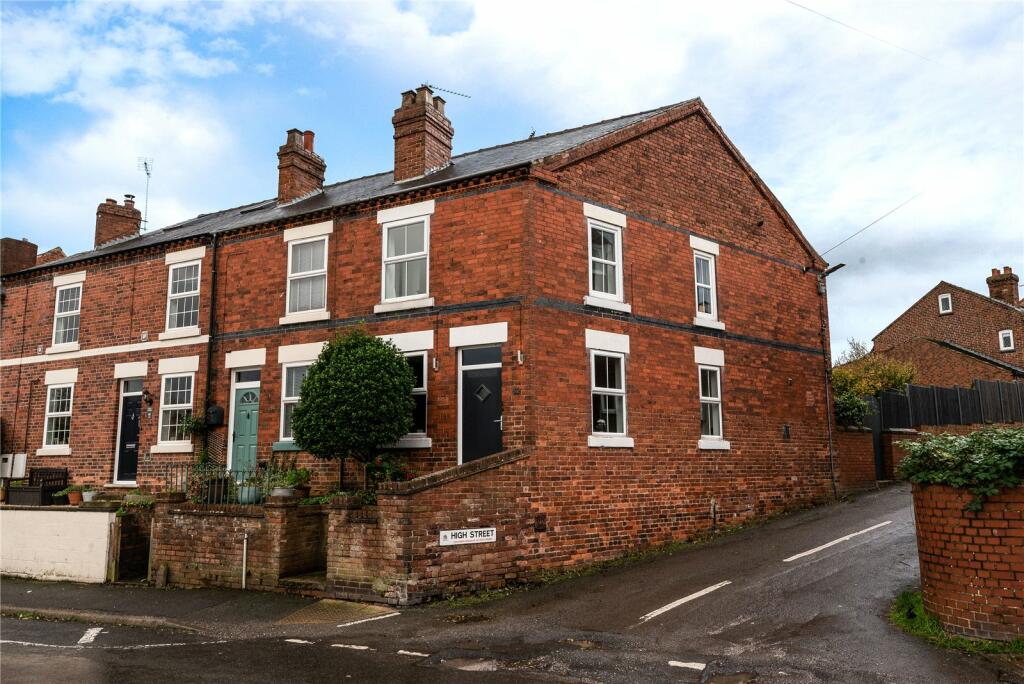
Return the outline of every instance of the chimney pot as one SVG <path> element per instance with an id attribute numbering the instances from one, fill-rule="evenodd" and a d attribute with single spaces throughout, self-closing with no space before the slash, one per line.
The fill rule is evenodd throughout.
<path id="1" fill-rule="evenodd" d="M 1004 266 L 1003 269 L 1003 273 L 1006 274 L 1012 274 L 1012 268 L 1009 266 Z"/>
<path id="2" fill-rule="evenodd" d="M 314 152 L 314 137 L 315 135 L 313 131 L 307 131 L 309 130 L 303 132 L 303 146 L 306 151 L 310 152 Z"/>

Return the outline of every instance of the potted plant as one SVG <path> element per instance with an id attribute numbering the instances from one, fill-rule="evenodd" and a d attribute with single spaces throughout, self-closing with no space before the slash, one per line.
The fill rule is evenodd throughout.
<path id="1" fill-rule="evenodd" d="M 311 473 L 309 469 L 305 468 L 294 468 L 289 470 L 287 479 L 289 484 L 294 491 L 296 496 L 303 498 L 309 497 L 311 488 L 309 484 L 311 477 Z"/>
<path id="2" fill-rule="evenodd" d="M 265 474 L 258 471 L 244 480 L 238 487 L 238 504 L 259 504 L 262 498 L 262 486 L 265 481 Z"/>
<path id="3" fill-rule="evenodd" d="M 85 502 L 89 502 L 93 501 L 99 492 L 90 486 L 86 485 L 82 491 L 82 500 Z"/>
<path id="4" fill-rule="evenodd" d="M 83 501 L 82 493 L 84 488 L 83 485 L 71 485 L 57 492 L 53 495 L 54 499 L 66 496 L 68 505 L 78 506 Z"/>

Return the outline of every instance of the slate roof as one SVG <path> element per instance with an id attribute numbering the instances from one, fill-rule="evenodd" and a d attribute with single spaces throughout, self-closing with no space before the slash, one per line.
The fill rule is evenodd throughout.
<path id="1" fill-rule="evenodd" d="M 384 197 L 416 189 L 464 179 L 522 166 L 560 153 L 655 116 L 671 109 L 696 103 L 695 99 L 650 110 L 466 153 L 453 157 L 449 166 L 421 178 L 395 183 L 391 171 L 326 185 L 323 190 L 306 198 L 280 205 L 273 198 L 200 216 L 179 223 L 109 244 L 20 272 L 26 273 L 39 268 L 47 268 L 191 237 L 210 235 L 297 216 L 321 210 Z"/>

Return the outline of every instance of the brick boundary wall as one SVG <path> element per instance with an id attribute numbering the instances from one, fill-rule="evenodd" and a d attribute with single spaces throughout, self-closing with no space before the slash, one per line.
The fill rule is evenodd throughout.
<path id="1" fill-rule="evenodd" d="M 834 434 L 834 442 L 838 457 L 836 461 L 836 479 L 839 492 L 844 494 L 876 487 L 876 473 L 874 447 L 870 428 L 839 426 Z"/>
<path id="2" fill-rule="evenodd" d="M 167 565 L 167 585 L 181 587 L 200 587 L 209 586 L 242 588 L 243 551 L 247 552 L 247 588 L 270 590 L 276 588 L 281 577 L 324 567 L 325 513 L 322 506 L 300 506 L 294 501 L 269 501 L 260 506 L 191 504 L 176 495 L 159 495 L 154 508 L 150 560 L 150 580 L 154 579 L 161 566 Z"/>
<path id="3" fill-rule="evenodd" d="M 972 495 L 964 490 L 938 485 L 914 485 L 913 496 L 922 589 L 925 608 L 939 619 L 947 631 L 953 634 L 999 640 L 1024 639 L 1024 485 L 988 498 L 980 512 L 964 511 Z"/>

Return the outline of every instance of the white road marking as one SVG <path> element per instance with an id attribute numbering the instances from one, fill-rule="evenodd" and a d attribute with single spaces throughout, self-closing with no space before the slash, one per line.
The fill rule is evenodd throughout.
<path id="1" fill-rule="evenodd" d="M 330 646 L 341 648 L 364 651 L 369 651 L 376 650 L 364 645 L 344 644 L 333 644 Z"/>
<path id="2" fill-rule="evenodd" d="M 892 520 L 889 520 L 850 534 L 809 550 L 792 556 L 785 559 L 781 562 L 790 562 L 815 553 L 832 546 L 846 541 L 857 536 L 885 526 L 891 524 Z"/>
<path id="3" fill-rule="evenodd" d="M 93 642 L 103 629 L 102 627 L 94 627 L 86 630 L 77 643 L 81 645 L 89 644 Z"/>
<path id="4" fill-rule="evenodd" d="M 640 623 L 645 622 L 673 609 L 688 602 L 717 590 L 727 585 L 731 584 L 731 581 L 723 581 L 672 602 L 645 615 L 640 618 Z"/>
<path id="5" fill-rule="evenodd" d="M 696 670 L 700 671 L 704 670 L 706 666 L 704 663 L 694 662 L 668 661 L 668 665 L 674 667 L 684 668 Z"/>
<path id="6" fill-rule="evenodd" d="M 49 644 L 45 643 L 14 640 L 0 640 L 0 644 L 7 644 L 34 647 L 83 650 L 88 648 L 91 649 L 114 650 L 134 650 L 154 648 L 185 646 L 197 646 L 228 643 L 224 640 L 186 643 L 188 642 L 129 645 L 117 646 L 88 646 L 76 644 L 72 645 Z"/>
<path id="7" fill-rule="evenodd" d="M 397 650 L 397 654 L 415 657 L 429 657 L 430 654 L 411 651 L 401 650 Z"/>
<path id="8" fill-rule="evenodd" d="M 338 628 L 346 627 L 364 623 L 372 621 L 384 619 L 396 616 L 400 614 L 399 612 L 395 612 L 387 614 L 353 621 L 345 623 L 338 625 Z"/>
<path id="9" fill-rule="evenodd" d="M 289 643 L 300 644 L 311 644 L 315 642 L 306 640 L 294 638 L 285 639 L 285 641 Z"/>

